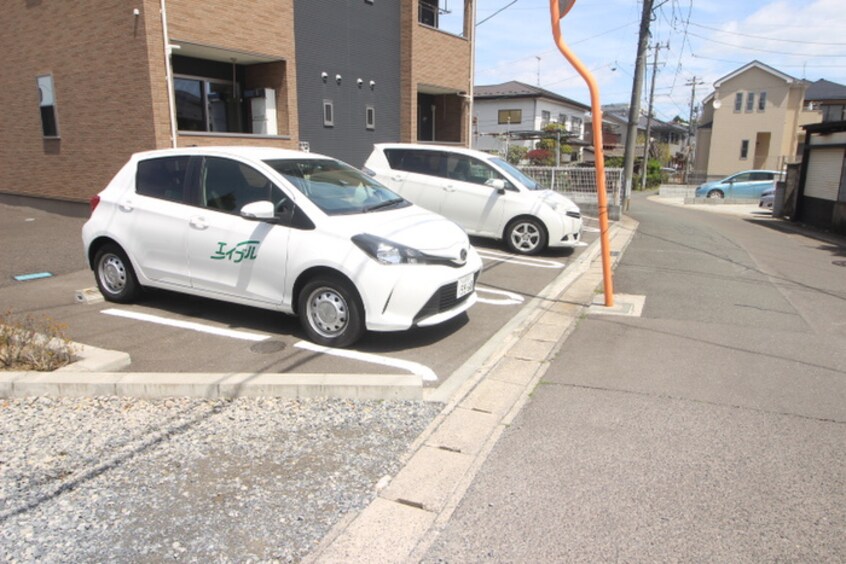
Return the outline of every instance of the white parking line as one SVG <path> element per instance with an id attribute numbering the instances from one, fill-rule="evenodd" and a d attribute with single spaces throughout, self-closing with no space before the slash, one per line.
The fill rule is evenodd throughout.
<path id="1" fill-rule="evenodd" d="M 243 340 L 254 341 L 262 341 L 270 338 L 270 336 L 236 330 L 213 327 L 193 322 L 170 319 L 152 315 L 111 308 L 100 311 L 102 313 L 114 316 L 138 320 L 211 334 Z"/>
<path id="2" fill-rule="evenodd" d="M 555 269 L 560 269 L 565 268 L 566 264 L 556 261 L 545 259 L 501 253 L 487 249 L 482 250 L 477 249 L 478 254 L 484 259 L 500 262 L 505 262 L 538 268 Z"/>
<path id="3" fill-rule="evenodd" d="M 421 377 L 424 381 L 437 381 L 437 376 L 430 368 L 415 362 L 381 356 L 370 353 L 341 349 L 336 349 L 327 347 L 304 341 L 300 341 L 294 345 L 297 348 L 330 355 L 377 364 L 403 369 Z"/>
<path id="4" fill-rule="evenodd" d="M 476 288 L 477 293 L 490 294 L 504 296 L 504 298 L 494 299 L 478 296 L 477 301 L 480 303 L 484 303 L 494 305 L 516 305 L 524 303 L 525 300 L 523 296 L 515 293 L 502 290 L 498 290 L 477 285 Z"/>
<path id="5" fill-rule="evenodd" d="M 342 357 L 365 362 L 402 369 L 419 376 L 426 381 L 438 381 L 437 375 L 430 368 L 415 362 L 380 356 L 375 354 L 341 349 L 335 349 L 318 345 L 309 342 L 301 341 L 293 346 L 297 348 L 334 356 Z M 176 320 L 153 315 L 111 308 L 100 311 L 104 314 L 201 332 L 214 335 L 255 342 L 267 340 L 271 336 L 244 331 L 213 327 L 193 322 Z"/>

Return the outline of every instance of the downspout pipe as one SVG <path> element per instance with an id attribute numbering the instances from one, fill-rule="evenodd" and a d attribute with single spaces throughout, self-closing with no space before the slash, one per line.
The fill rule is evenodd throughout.
<path id="1" fill-rule="evenodd" d="M 162 24 L 164 52 L 168 99 L 171 145 L 175 149 L 177 146 L 177 128 L 172 66 L 171 59 L 171 47 L 169 41 L 166 0 L 160 0 L 160 9 Z"/>

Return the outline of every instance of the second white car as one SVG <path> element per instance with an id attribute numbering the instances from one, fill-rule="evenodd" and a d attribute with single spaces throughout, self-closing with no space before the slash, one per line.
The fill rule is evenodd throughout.
<path id="1" fill-rule="evenodd" d="M 571 248 L 581 246 L 582 220 L 578 206 L 562 194 L 545 188 L 500 157 L 460 147 L 410 144 L 376 144 L 364 167 L 364 171 L 412 202 L 455 221 L 471 235 L 504 240 L 512 252 L 529 255 L 537 254 L 547 247 Z"/>

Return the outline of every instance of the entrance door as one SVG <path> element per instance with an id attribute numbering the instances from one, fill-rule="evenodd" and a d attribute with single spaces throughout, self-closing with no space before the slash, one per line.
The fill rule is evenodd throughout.
<path id="1" fill-rule="evenodd" d="M 417 107 L 418 121 L 418 141 L 435 141 L 435 96 L 428 94 L 418 93 Z"/>

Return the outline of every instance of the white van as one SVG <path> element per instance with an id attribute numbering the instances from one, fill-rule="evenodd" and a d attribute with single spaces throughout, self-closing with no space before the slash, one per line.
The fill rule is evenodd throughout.
<path id="1" fill-rule="evenodd" d="M 537 254 L 547 247 L 581 247 L 582 218 L 578 206 L 565 196 L 545 188 L 500 157 L 460 147 L 410 144 L 376 144 L 364 167 L 365 172 L 412 202 L 455 221 L 470 235 L 504 240 L 513 252 L 528 255 Z"/>

